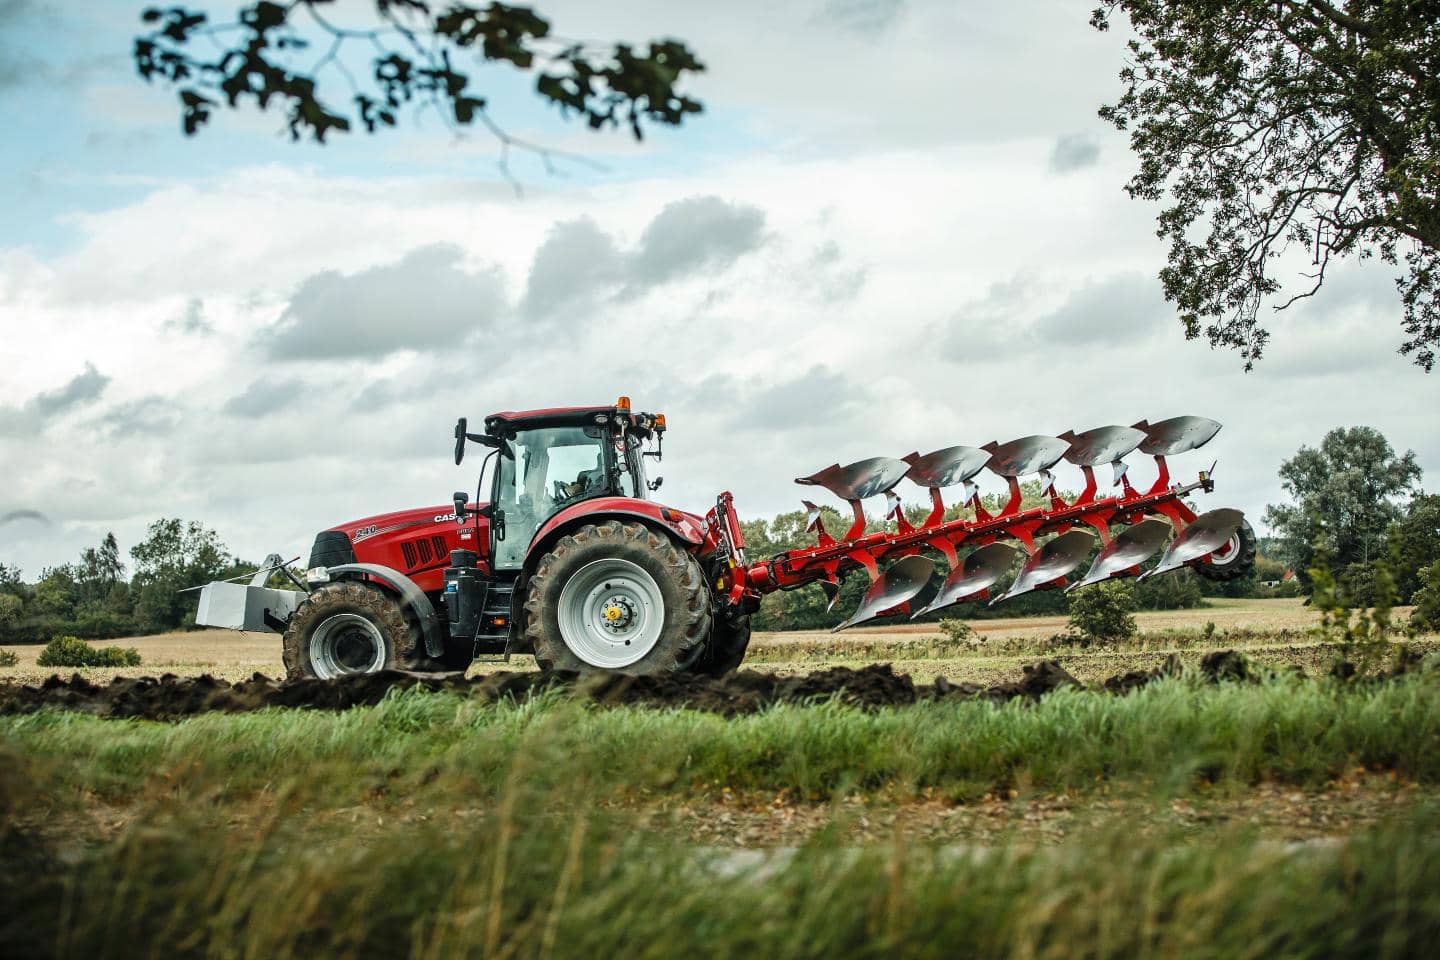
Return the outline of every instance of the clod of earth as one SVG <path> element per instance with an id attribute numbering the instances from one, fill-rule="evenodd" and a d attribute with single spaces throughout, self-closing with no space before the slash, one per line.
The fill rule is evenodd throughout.
<path id="1" fill-rule="evenodd" d="M 1233 650 L 1211 652 L 1203 658 L 1200 667 L 1202 673 L 1207 677 L 1214 680 L 1231 680 L 1243 682 L 1259 680 L 1259 676 L 1250 662 L 1243 654 Z"/>
<path id="2" fill-rule="evenodd" d="M 812 703 L 831 699 L 869 709 L 948 699 L 977 699 L 997 703 L 1018 699 L 1033 701 L 1060 689 L 1083 689 L 1083 685 L 1052 659 L 1025 666 L 1022 680 L 988 686 L 937 679 L 933 684 L 915 684 L 910 676 L 896 673 L 889 663 L 855 669 L 838 667 L 794 677 L 743 670 L 717 679 L 686 673 L 639 676 L 616 674 L 581 674 L 563 671 L 505 672 L 467 678 L 461 674 L 388 671 L 323 680 L 307 679 L 278 682 L 260 674 L 234 684 L 205 675 L 186 679 L 169 673 L 156 678 L 116 678 L 103 687 L 75 674 L 68 680 L 56 675 L 39 684 L 0 683 L 0 714 L 24 714 L 51 707 L 116 718 L 173 719 L 206 712 L 243 712 L 273 707 L 338 710 L 377 704 L 389 691 L 419 688 L 458 692 L 479 701 L 524 700 L 554 689 L 605 706 L 637 705 L 690 708 L 731 716 L 757 712 L 777 703 Z M 1209 682 L 1259 680 L 1261 673 L 1236 651 L 1222 651 L 1206 656 L 1199 675 Z M 1155 670 L 1117 674 L 1099 684 L 1097 689 L 1120 696 L 1182 671 L 1174 656 Z"/>
<path id="3" fill-rule="evenodd" d="M 1179 676 L 1183 670 L 1178 656 L 1171 653 L 1158 669 L 1150 671 L 1133 671 L 1115 675 L 1103 681 L 1102 686 L 1108 692 L 1122 695 L 1138 689 L 1161 677 Z M 1218 675 L 1201 667 L 1208 679 L 1219 680 Z"/>

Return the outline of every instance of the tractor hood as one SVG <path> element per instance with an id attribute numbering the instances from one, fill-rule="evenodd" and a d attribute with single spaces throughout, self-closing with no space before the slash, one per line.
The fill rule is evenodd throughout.
<path id="1" fill-rule="evenodd" d="M 332 527 L 331 530 L 345 533 L 358 550 L 365 541 L 403 531 L 413 531 L 410 535 L 420 532 L 417 528 L 446 523 L 454 527 L 456 519 L 453 502 L 441 505 L 416 508 L 377 515 L 352 521 Z"/>
<path id="2" fill-rule="evenodd" d="M 339 534 L 349 541 L 356 562 L 381 564 L 406 574 L 426 592 L 443 588 L 443 570 L 449 563 L 450 551 L 460 549 L 483 552 L 479 546 L 488 531 L 487 521 L 480 519 L 457 525 L 453 503 L 386 513 L 356 520 L 332 528 L 317 539 L 328 538 L 338 542 Z"/>

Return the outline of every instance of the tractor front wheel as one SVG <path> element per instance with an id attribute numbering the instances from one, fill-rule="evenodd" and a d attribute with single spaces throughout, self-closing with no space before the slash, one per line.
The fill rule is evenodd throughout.
<path id="1" fill-rule="evenodd" d="M 339 581 L 316 590 L 303 600 L 291 619 L 282 641 L 283 659 L 289 679 L 305 678 L 324 679 L 377 672 L 383 669 L 414 670 L 433 669 L 420 644 L 418 631 L 395 598 L 373 585 L 356 581 Z"/>
<path id="2" fill-rule="evenodd" d="M 560 539 L 538 562 L 527 586 L 525 635 L 541 668 L 577 671 L 609 670 L 635 674 L 675 672 L 690 669 L 703 654 L 711 622 L 710 595 L 701 569 L 695 558 L 669 538 L 642 524 L 613 520 L 581 527 Z"/>
<path id="3" fill-rule="evenodd" d="M 1209 563 L 1197 563 L 1193 568 L 1197 574 L 1215 582 L 1227 582 L 1243 576 L 1255 563 L 1257 548 L 1256 536 L 1248 521 L 1243 519 L 1236 531 L 1224 545 L 1212 554 Z"/>

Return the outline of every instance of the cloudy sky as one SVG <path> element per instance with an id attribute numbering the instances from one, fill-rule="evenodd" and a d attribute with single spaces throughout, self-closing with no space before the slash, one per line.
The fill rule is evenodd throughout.
<path id="1" fill-rule="evenodd" d="M 549 0 L 540 7 L 564 36 L 621 39 L 684 37 L 710 69 L 692 88 L 708 108 L 698 120 L 637 145 L 625 133 L 593 134 L 560 121 L 504 72 L 481 72 L 496 120 L 514 134 L 584 156 L 549 173 L 535 157 L 511 157 L 520 196 L 499 170 L 497 142 L 480 133 L 458 139 L 424 114 L 385 138 L 347 137 L 327 147 L 289 143 L 278 114 L 224 114 L 196 140 L 181 137 L 174 96 L 135 79 L 127 56 L 141 2 L 0 0 L 0 490 L 0 558 L 35 576 L 113 530 L 126 548 L 161 515 L 204 520 L 239 554 L 306 553 L 315 530 L 385 510 L 447 502 L 452 489 L 473 487 L 475 464 L 450 461 L 453 419 L 509 408 L 610 402 L 620 392 L 669 417 L 664 499 L 701 512 L 728 488 L 747 517 L 796 507 L 794 478 L 835 462 L 1194 412 L 1226 424 L 1211 446 L 1174 464 L 1186 473 L 1220 460 L 1212 506 L 1237 505 L 1254 519 L 1276 498 L 1279 461 L 1336 425 L 1370 424 L 1418 455 L 1431 487 L 1440 473 L 1440 382 L 1398 357 L 1400 307 L 1384 265 L 1344 265 L 1322 295 L 1270 320 L 1274 340 L 1258 369 L 1247 375 L 1234 355 L 1187 342 L 1158 291 L 1154 210 L 1121 191 L 1133 163 L 1123 138 L 1096 118 L 1096 107 L 1117 94 L 1124 38 L 1087 27 L 1089 2 L 958 3 L 915 0 L 733 0 L 729 3 Z"/>

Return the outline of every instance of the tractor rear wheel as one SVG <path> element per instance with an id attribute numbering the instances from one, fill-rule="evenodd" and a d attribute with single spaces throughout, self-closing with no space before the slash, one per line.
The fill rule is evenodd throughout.
<path id="1" fill-rule="evenodd" d="M 339 581 L 310 592 L 296 610 L 282 639 L 283 658 L 288 679 L 307 678 L 323 679 L 377 672 L 383 669 L 422 670 L 435 669 L 421 647 L 418 630 L 396 599 L 373 585 L 356 581 Z"/>
<path id="2" fill-rule="evenodd" d="M 737 669 L 743 660 L 751 638 L 751 618 L 747 615 L 732 619 L 720 615 L 713 619 L 710 637 L 703 654 L 692 668 L 694 672 L 709 676 L 720 677 Z"/>
<path id="3" fill-rule="evenodd" d="M 711 598 L 701 568 L 693 556 L 669 538 L 642 524 L 614 520 L 583 526 L 556 542 L 537 564 L 527 584 L 525 635 L 541 668 L 577 671 L 609 670 L 635 674 L 675 672 L 690 669 L 702 655 L 711 624 Z"/>
<path id="4" fill-rule="evenodd" d="M 1193 568 L 1197 574 L 1215 582 L 1227 582 L 1239 578 L 1252 568 L 1256 560 L 1257 542 L 1253 529 L 1247 520 L 1242 520 L 1236 531 L 1221 549 L 1212 554 L 1209 563 L 1198 563 Z"/>

